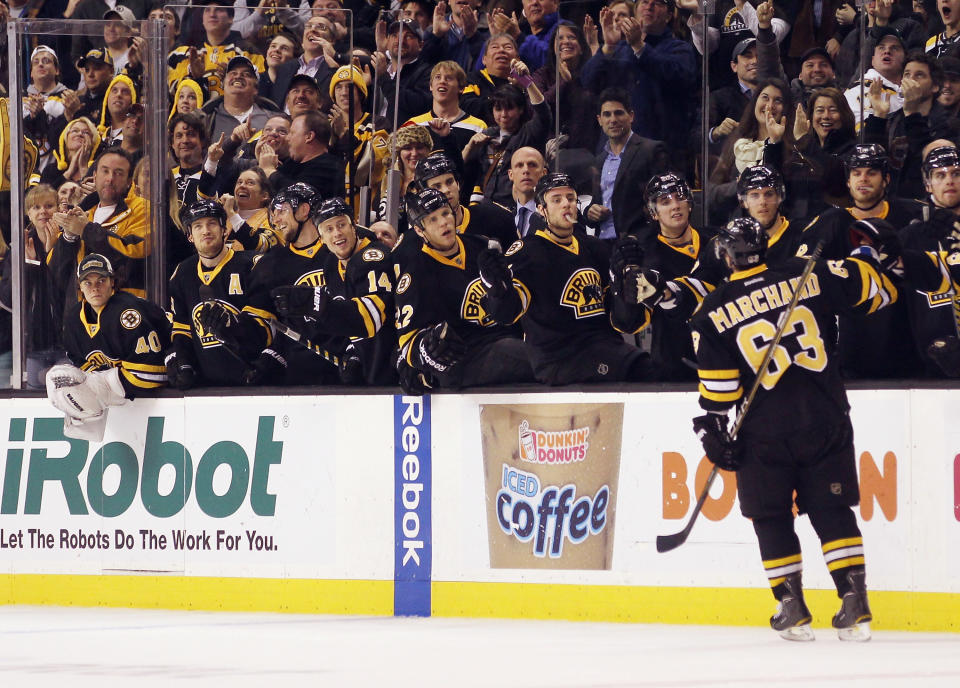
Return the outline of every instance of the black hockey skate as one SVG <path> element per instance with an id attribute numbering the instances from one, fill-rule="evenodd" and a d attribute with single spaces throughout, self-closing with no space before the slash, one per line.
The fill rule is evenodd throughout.
<path id="1" fill-rule="evenodd" d="M 840 641 L 851 641 L 862 642 L 869 641 L 871 636 L 869 623 L 872 619 L 867 597 L 864 570 L 854 570 L 847 573 L 847 579 L 851 586 L 851 590 L 843 595 L 841 608 L 833 618 L 832 624 L 838 631 Z"/>
<path id="2" fill-rule="evenodd" d="M 813 641 L 815 638 L 810 625 L 812 617 L 803 597 L 800 573 L 795 573 L 787 576 L 783 584 L 787 591 L 779 602 L 776 614 L 771 617 L 770 622 L 772 628 L 778 632 L 785 639 L 793 641 Z"/>

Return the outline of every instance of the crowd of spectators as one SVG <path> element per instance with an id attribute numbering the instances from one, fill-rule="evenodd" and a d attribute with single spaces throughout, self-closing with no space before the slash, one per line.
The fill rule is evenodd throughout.
<path id="1" fill-rule="evenodd" d="M 239 0 L 231 7 L 212 0 L 176 5 L 144 0 L 0 0 L 0 19 L 96 19 L 103 28 L 98 36 L 33 34 L 25 38 L 23 104 L 8 111 L 22 120 L 31 173 L 26 190 L 3 188 L 24 195 L 27 386 L 42 389 L 44 371 L 64 355 L 62 326 L 79 301 L 78 265 L 93 252 L 106 257 L 117 289 L 143 298 L 153 233 L 163 233 L 167 276 L 204 256 L 187 211 L 201 201 L 222 207 L 227 248 L 254 258 L 275 251 L 299 252 L 309 231 L 337 256 L 321 226 L 320 206 L 331 199 L 345 199 L 361 245 L 430 247 L 408 205 L 428 185 L 446 194 L 459 233 L 494 237 L 504 248 L 547 228 L 535 188 L 546 172 L 566 172 L 580 199 L 577 230 L 612 245 L 631 235 L 653 256 L 661 243 L 699 256 L 717 226 L 749 212 L 740 181 L 745 171 L 763 165 L 780 173 L 777 219 L 790 223 L 795 248 L 804 244 L 801 230 L 839 207 L 851 218 L 884 217 L 903 233 L 912 220 L 938 224 L 948 236 L 959 208 L 934 197 L 922 164 L 931 142 L 954 146 L 960 131 L 960 0 L 869 0 L 860 8 L 839 0 L 719 0 L 712 16 L 699 15 L 697 0 L 615 0 L 558 4 L 556 0 L 302 0 Z M 163 110 L 170 149 L 146 152 L 144 117 L 158 105 L 144 102 L 146 42 L 138 30 L 142 19 L 163 20 L 170 41 Z M 670 172 L 706 193 L 709 215 L 697 230 L 680 232 L 687 243 L 673 241 L 646 190 L 652 177 Z M 848 160 L 859 142 L 882 146 L 882 194 L 868 206 Z M 3 221 L 0 350 L 10 350 L 10 222 Z M 337 375 L 238 375 L 233 382 L 337 383 Z M 875 376 L 943 374 L 915 349 L 916 366 L 892 365 Z M 362 331 L 328 342 L 341 374 Z M 700 102 L 702 51 L 708 52 L 710 96 L 705 130 Z M 423 162 L 438 150 L 453 167 L 447 177 L 424 175 Z M 266 348 L 290 323 L 265 306 Z M 655 360 L 648 379 L 694 379 L 683 366 L 658 375 Z M 149 198 L 149 175 L 164 176 L 165 198 Z M 401 290 L 399 258 L 385 276 L 390 290 Z M 884 210 L 900 198 L 915 202 L 895 219 Z M 312 199 L 282 192 L 300 183 L 317 193 Z M 259 354 L 239 351 L 237 366 L 256 366 Z M 166 208 L 164 225 L 149 222 L 152 204 Z M 205 323 L 180 319 L 200 337 Z M 709 161 L 699 158 L 703 137 L 709 142 Z M 389 311 L 382 327 L 390 329 L 396 315 Z"/>

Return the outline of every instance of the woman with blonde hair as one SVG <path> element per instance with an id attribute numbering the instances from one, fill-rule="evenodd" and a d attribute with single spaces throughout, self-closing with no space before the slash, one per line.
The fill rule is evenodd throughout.
<path id="1" fill-rule="evenodd" d="M 43 170 L 39 178 L 40 183 L 48 185 L 57 190 L 65 181 L 80 183 L 92 166 L 102 142 L 101 138 L 93 122 L 85 117 L 79 117 L 69 122 L 62 131 L 60 136 L 58 150 L 53 153 L 55 164 L 48 164 Z"/>

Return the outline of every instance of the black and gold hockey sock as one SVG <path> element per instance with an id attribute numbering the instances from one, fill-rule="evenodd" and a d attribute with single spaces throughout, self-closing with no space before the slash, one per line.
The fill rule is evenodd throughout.
<path id="1" fill-rule="evenodd" d="M 754 519 L 753 523 L 758 539 L 763 565 L 775 598 L 780 601 L 787 592 L 784 582 L 788 575 L 802 572 L 802 557 L 799 541 L 795 533 L 793 525 L 793 514 L 779 517 Z"/>
<path id="2" fill-rule="evenodd" d="M 842 598 L 851 588 L 847 573 L 851 571 L 865 571 L 865 561 L 862 537 L 853 510 L 847 506 L 809 514 L 812 523 L 821 541 L 823 555 L 838 592 L 838 596 Z"/>

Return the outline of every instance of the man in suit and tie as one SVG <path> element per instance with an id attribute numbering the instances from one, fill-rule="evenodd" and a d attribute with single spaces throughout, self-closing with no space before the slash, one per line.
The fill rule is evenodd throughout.
<path id="1" fill-rule="evenodd" d="M 643 137 L 632 131 L 633 114 L 628 93 L 621 88 L 609 88 L 600 93 L 597 119 L 606 138 L 596 158 L 596 166 L 599 171 L 599 184 L 593 195 L 594 202 L 585 210 L 586 220 L 597 229 L 596 234 L 598 238 L 612 240 L 633 230 L 647 221 L 642 191 L 652 176 L 666 171 L 669 159 L 667 149 L 662 142 Z"/>
<path id="2" fill-rule="evenodd" d="M 511 158 L 511 163 L 507 174 L 512 183 L 512 193 L 513 207 L 509 209 L 514 212 L 514 219 L 518 234 L 522 238 L 536 231 L 545 227 L 542 217 L 536 210 L 535 191 L 537 183 L 547 170 L 543 155 L 534 147 L 521 147 L 514 152 Z"/>

